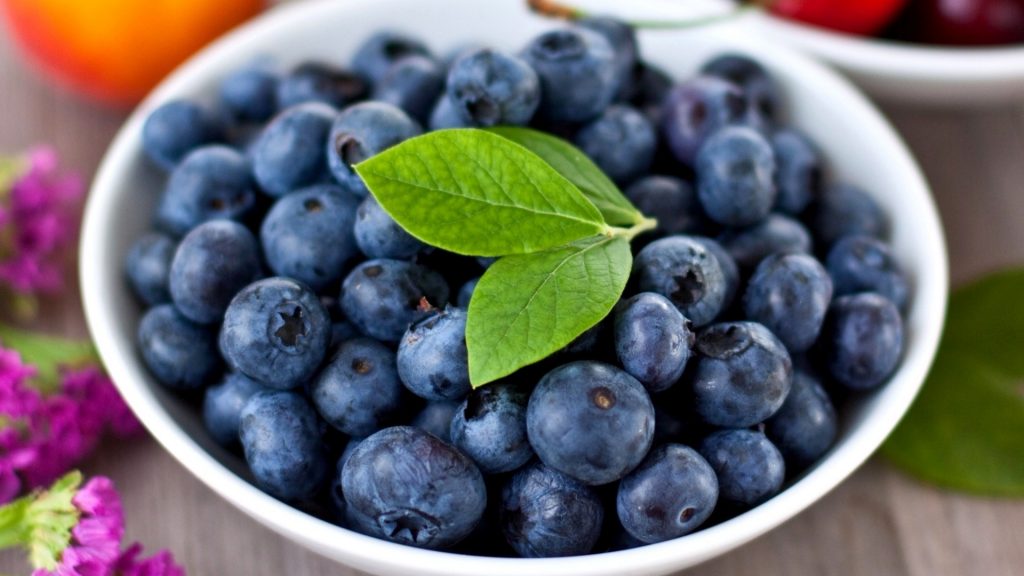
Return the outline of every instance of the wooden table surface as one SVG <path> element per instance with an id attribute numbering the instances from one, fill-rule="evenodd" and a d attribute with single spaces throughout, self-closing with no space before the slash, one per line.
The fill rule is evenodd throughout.
<path id="1" fill-rule="evenodd" d="M 908 478 L 876 457 L 822 501 L 775 531 L 723 557 L 684 573 L 688 576 L 804 576 L 951 576 L 955 575 L 1016 576 L 1024 575 L 1024 502 L 973 497 L 940 491 Z M 949 242 L 954 285 L 1001 266 L 1024 263 L 1024 105 L 1014 108 L 967 111 L 914 110 L 885 106 L 884 110 L 909 143 L 929 179 L 941 210 Z M 259 526 L 208 490 L 149 438 L 105 446 L 85 467 L 87 473 L 111 475 L 123 493 L 129 539 L 142 541 L 150 549 L 169 547 L 192 576 L 277 576 L 283 574 L 356 576 L 357 572 L 327 560 Z M 16 153 L 41 142 L 55 145 L 67 165 L 90 177 L 125 115 L 94 106 L 51 88 L 26 69 L 5 37 L 0 35 L 0 154 Z M 38 327 L 72 336 L 86 336 L 77 292 L 72 287 L 62 299 L 46 302 Z M 28 573 L 19 552 L 0 552 L 0 574 Z"/>

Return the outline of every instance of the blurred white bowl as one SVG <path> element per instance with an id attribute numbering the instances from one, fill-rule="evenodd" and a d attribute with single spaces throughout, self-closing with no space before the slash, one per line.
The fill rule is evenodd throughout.
<path id="1" fill-rule="evenodd" d="M 817 141 L 830 160 L 835 175 L 869 189 L 891 216 L 895 252 L 913 279 L 914 291 L 906 327 L 907 347 L 901 367 L 884 388 L 846 408 L 838 443 L 818 465 L 772 500 L 729 521 L 676 540 L 633 550 L 570 558 L 531 560 L 474 557 L 412 548 L 366 537 L 326 522 L 268 496 L 250 483 L 241 459 L 217 447 L 207 435 L 195 411 L 156 384 L 147 372 L 135 347 L 136 326 L 141 312 L 122 278 L 122 260 L 131 242 L 146 230 L 163 180 L 144 160 L 140 142 L 141 124 L 149 111 L 172 97 L 211 98 L 219 78 L 261 54 L 271 54 L 287 65 L 308 58 L 344 62 L 363 38 L 381 28 L 400 29 L 423 38 L 439 53 L 471 40 L 515 51 L 537 33 L 555 24 L 528 14 L 520 1 L 420 0 L 325 0 L 291 4 L 274 10 L 204 50 L 165 81 L 131 117 L 108 152 L 94 184 L 86 212 L 81 249 L 81 284 L 90 329 L 106 366 L 129 404 L 157 440 L 178 460 L 209 487 L 262 524 L 329 557 L 362 570 L 385 575 L 488 576 L 554 576 L 651 575 L 672 572 L 720 555 L 770 530 L 808 507 L 847 477 L 873 453 L 902 417 L 922 384 L 937 347 L 947 298 L 946 255 L 940 223 L 925 181 L 903 143 L 881 116 L 853 87 L 827 69 L 796 54 L 749 38 L 745 29 L 725 26 L 684 33 L 654 33 L 642 36 L 643 54 L 679 78 L 691 74 L 709 56 L 726 50 L 754 55 L 774 74 L 789 105 L 790 118 Z M 664 3 L 636 2 L 649 15 L 668 9 Z M 611 10 L 618 3 L 614 0 L 590 1 L 591 6 Z"/>

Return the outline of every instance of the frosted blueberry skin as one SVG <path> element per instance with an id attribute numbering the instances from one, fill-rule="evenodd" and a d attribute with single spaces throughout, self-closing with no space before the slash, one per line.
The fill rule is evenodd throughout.
<path id="1" fill-rule="evenodd" d="M 327 169 L 322 150 L 332 123 L 337 115 L 337 111 L 329 105 L 319 102 L 307 102 L 283 110 L 270 121 L 252 144 L 250 150 L 254 176 L 261 189 L 271 197 L 280 197 L 294 190 L 320 182 L 324 179 Z"/>
<path id="2" fill-rule="evenodd" d="M 354 104 L 344 109 L 330 127 L 329 136 L 320 140 L 321 144 L 326 141 L 326 158 L 332 176 L 344 188 L 361 199 L 370 193 L 352 166 L 361 162 L 403 141 L 421 134 L 421 126 L 399 107 L 385 102 L 366 101 Z"/>
<path id="3" fill-rule="evenodd" d="M 725 293 L 723 305 L 723 309 L 728 308 L 734 300 L 740 287 L 741 281 L 741 275 L 739 267 L 735 260 L 722 244 L 715 240 L 701 236 L 692 236 L 691 238 L 705 248 L 719 263 L 725 283 Z"/>
<path id="4" fill-rule="evenodd" d="M 209 109 L 195 102 L 184 100 L 173 100 L 158 107 L 147 117 L 142 130 L 142 148 L 147 157 L 163 170 L 171 170 L 188 154 L 199 147 L 219 141 L 224 138 L 225 127 L 221 119 Z"/>
<path id="5" fill-rule="evenodd" d="M 829 252 L 825 262 L 829 273 L 835 285 L 836 294 L 841 296 L 864 292 L 876 292 L 886 297 L 902 310 L 906 309 L 908 303 L 910 288 L 907 278 L 893 255 L 889 246 L 873 237 L 861 235 L 850 235 L 838 240 Z"/>
<path id="6" fill-rule="evenodd" d="M 331 338 L 331 323 L 329 315 L 321 302 L 307 286 L 288 278 L 272 277 L 253 283 L 241 290 L 229 304 L 221 330 L 219 343 L 222 354 L 232 367 L 268 387 L 276 389 L 291 389 L 303 384 L 315 373 L 326 353 Z"/>
<path id="7" fill-rule="evenodd" d="M 625 101 L 636 92 L 637 88 L 633 85 L 634 79 L 634 72 L 639 64 L 639 48 L 634 28 L 626 22 L 611 17 L 601 16 L 590 16 L 576 21 L 579 26 L 599 33 L 608 41 L 612 48 L 614 56 L 614 65 L 618 87 L 616 94 L 616 101 Z"/>
<path id="8" fill-rule="evenodd" d="M 790 215 L 797 216 L 803 213 L 812 202 L 820 196 L 824 182 L 822 158 L 815 144 L 803 133 L 795 129 L 788 128 L 774 132 L 771 136 L 770 140 L 777 164 L 776 179 L 778 194 L 775 209 Z"/>
<path id="9" fill-rule="evenodd" d="M 430 56 L 430 52 L 424 43 L 400 32 L 386 30 L 377 32 L 365 40 L 356 51 L 352 61 L 352 67 L 355 72 L 372 82 L 376 82 L 383 78 L 393 63 L 408 56 Z"/>
<path id="10" fill-rule="evenodd" d="M 445 92 L 437 101 L 434 106 L 428 119 L 427 125 L 430 131 L 452 128 L 460 128 L 471 127 L 470 123 L 463 119 L 456 107 L 448 97 Z"/>
<path id="11" fill-rule="evenodd" d="M 429 433 L 447 442 L 451 442 L 451 422 L 461 403 L 450 401 L 436 401 L 427 403 L 423 408 L 411 421 L 410 425 Z"/>
<path id="12" fill-rule="evenodd" d="M 215 220 L 197 226 L 184 237 L 178 246 L 173 257 L 169 274 L 170 295 L 176 307 L 186 318 L 201 324 L 215 324 L 221 320 L 229 303 L 238 291 L 262 276 L 262 267 L 259 247 L 255 238 L 247 228 L 238 223 L 226 220 Z"/>
<path id="13" fill-rule="evenodd" d="M 460 400 L 471 391 L 466 340 L 467 312 L 460 308 L 448 307 L 444 310 L 435 312 L 411 325 L 400 341 L 397 356 L 398 373 L 406 388 L 417 396 L 431 401 Z"/>
<path id="14" fill-rule="evenodd" d="M 534 558 L 572 556 L 589 553 L 597 543 L 604 518 L 603 505 L 593 489 L 568 476 L 537 462 L 517 472 L 503 488 L 500 511 L 502 530 L 507 542 L 520 557 Z"/>
<path id="15" fill-rule="evenodd" d="M 221 361 L 217 354 L 216 333 L 213 329 L 192 322 L 180 314 L 173 305 L 163 304 L 150 309 L 142 318 L 138 326 L 137 341 L 146 366 L 159 383 L 170 389 L 178 391 L 193 391 L 201 389 L 218 374 L 221 368 Z"/>
<path id="16" fill-rule="evenodd" d="M 657 220 L 658 224 L 655 233 L 663 235 L 671 235 L 697 232 L 702 226 L 702 212 L 695 192 L 690 184 L 683 180 L 672 176 L 648 175 L 635 181 L 625 191 L 626 196 L 640 212 Z"/>
<path id="17" fill-rule="evenodd" d="M 350 72 L 322 62 L 305 62 L 296 67 L 277 82 L 275 98 L 279 109 L 284 109 L 301 104 L 315 102 L 325 104 L 338 109 L 350 103 L 364 98 L 369 91 L 369 86 L 363 78 Z"/>
<path id="18" fill-rule="evenodd" d="M 832 303 L 821 338 L 827 361 L 829 372 L 834 379 L 848 389 L 862 391 L 877 388 L 892 374 L 899 362 L 904 346 L 903 323 L 897 307 L 885 297 L 875 293 L 863 293 L 836 298 Z"/>
<path id="19" fill-rule="evenodd" d="M 715 509 L 719 492 L 718 482 L 712 467 L 694 449 L 678 444 L 666 444 L 652 451 L 639 467 L 623 479 L 619 484 L 616 501 L 616 510 L 623 528 L 633 537 L 645 543 L 656 543 L 688 534 L 702 525 Z"/>
<path id="20" fill-rule="evenodd" d="M 827 249 L 841 238 L 848 235 L 865 235 L 883 239 L 888 235 L 889 223 L 886 215 L 878 203 L 862 189 L 850 184 L 834 184 L 825 188 L 819 198 L 811 207 L 807 216 L 807 221 L 822 249 Z"/>
<path id="21" fill-rule="evenodd" d="M 155 219 L 157 227 L 175 237 L 181 237 L 196 226 L 204 222 L 217 219 L 243 220 L 250 215 L 256 204 L 256 188 L 251 173 L 251 166 L 248 160 L 234 149 L 221 145 L 211 145 L 198 148 L 186 156 L 171 172 L 157 206 Z"/>
<path id="22" fill-rule="evenodd" d="M 311 499 L 317 494 L 327 479 L 329 466 L 320 435 L 320 427 L 315 413 L 306 400 L 299 394 L 281 391 L 262 391 L 252 396 L 242 410 L 239 434 L 246 461 L 258 485 L 273 496 L 286 501 L 303 501 Z"/>
<path id="23" fill-rule="evenodd" d="M 662 111 L 661 128 L 666 144 L 677 160 L 687 166 L 694 166 L 700 148 L 709 137 L 724 127 L 740 123 L 746 118 L 749 108 L 742 91 L 733 83 L 711 76 L 698 76 L 675 85 L 665 97 Z"/>
<path id="24" fill-rule="evenodd" d="M 265 389 L 262 385 L 239 373 L 232 372 L 225 375 L 223 379 L 217 384 L 209 387 L 205 392 L 202 411 L 203 421 L 207 431 L 220 445 L 230 448 L 235 447 L 239 442 L 239 432 L 242 410 L 249 399 L 256 393 Z"/>
<path id="25" fill-rule="evenodd" d="M 707 423 L 718 427 L 741 428 L 761 423 L 781 407 L 790 389 L 792 380 L 792 362 L 784 345 L 765 326 L 752 322 L 731 322 L 712 325 L 698 334 L 696 345 L 698 357 L 691 381 L 696 412 Z"/>
<path id="26" fill-rule="evenodd" d="M 697 190 L 702 207 L 709 218 L 723 225 L 735 227 L 752 225 L 766 218 L 776 201 L 777 191 L 775 184 L 776 162 L 770 144 L 757 132 L 747 127 L 734 126 L 724 128 L 713 134 L 701 145 L 696 158 Z"/>
<path id="27" fill-rule="evenodd" d="M 157 232 L 152 232 L 141 237 L 134 242 L 125 258 L 124 271 L 129 284 L 137 298 L 147 307 L 170 302 L 169 283 L 169 273 L 176 246 L 175 241 L 168 236 Z"/>
<path id="28" fill-rule="evenodd" d="M 536 73 L 525 61 L 520 58 L 489 49 L 482 49 L 464 51 L 453 63 L 448 72 L 446 94 L 447 100 L 460 124 L 484 127 L 499 125 L 525 125 L 531 120 L 541 101 L 540 81 Z"/>
<path id="29" fill-rule="evenodd" d="M 748 319 L 762 324 L 780 339 L 791 353 L 803 352 L 811 348 L 818 338 L 833 296 L 833 283 L 827 271 L 816 259 L 806 254 L 774 254 L 762 260 L 749 280 L 744 297 L 744 310 Z"/>
<path id="30" fill-rule="evenodd" d="M 622 184 L 628 183 L 647 172 L 652 164 L 657 143 L 656 132 L 648 119 L 636 109 L 624 104 L 614 104 L 605 109 L 598 117 L 582 127 L 576 135 L 575 144 L 600 167 L 605 174 L 617 183 Z"/>
<path id="31" fill-rule="evenodd" d="M 742 90 L 749 106 L 751 114 L 755 114 L 769 127 L 778 120 L 779 103 L 780 100 L 777 87 L 768 72 L 756 61 L 748 57 L 737 54 L 722 54 L 705 63 L 701 69 L 701 73 L 721 78 L 733 83 Z"/>
<path id="32" fill-rule="evenodd" d="M 373 100 L 388 103 L 400 108 L 413 118 L 420 122 L 426 122 L 433 106 L 440 94 L 444 93 L 445 83 L 444 69 L 432 58 L 412 55 L 396 61 L 374 87 Z"/>
<path id="33" fill-rule="evenodd" d="M 484 474 L 495 474 L 513 471 L 527 463 L 535 455 L 527 438 L 526 415 L 529 392 L 523 389 L 518 382 L 498 382 L 471 391 L 455 412 L 451 422 L 450 435 L 452 443 L 473 459 Z"/>
<path id="34" fill-rule="evenodd" d="M 407 232 L 384 210 L 373 196 L 367 196 L 357 208 L 354 229 L 355 240 L 361 252 L 369 258 L 409 259 L 428 247 L 424 243 L 417 239 Z"/>
<path id="35" fill-rule="evenodd" d="M 487 493 L 483 477 L 474 463 L 457 449 L 434 436 L 413 427 L 399 426 L 382 430 L 363 440 L 354 451 L 342 470 L 342 485 L 350 517 L 356 520 L 358 529 L 376 537 L 417 547 L 438 549 L 450 547 L 467 537 L 481 521 L 487 502 Z"/>
<path id="36" fill-rule="evenodd" d="M 689 358 L 694 336 L 689 329 L 689 322 L 668 299 L 658 294 L 645 292 L 623 301 L 616 308 L 614 320 L 615 350 L 620 363 L 627 372 L 639 380 L 651 393 L 660 392 L 672 386 L 681 376 Z"/>
<path id="37" fill-rule="evenodd" d="M 810 233 L 799 221 L 781 214 L 772 214 L 758 223 L 748 227 L 728 230 L 717 239 L 729 253 L 740 268 L 746 271 L 751 271 L 767 256 L 778 253 L 812 253 L 813 243 Z"/>
<path id="38" fill-rule="evenodd" d="M 695 238 L 684 236 L 672 236 L 653 242 L 642 249 L 634 261 L 632 279 L 638 291 L 658 293 L 668 298 L 685 317 L 697 328 L 713 321 L 724 308 L 728 289 L 728 284 L 718 259 L 700 242 Z"/>
<path id="39" fill-rule="evenodd" d="M 785 478 L 786 469 L 782 454 L 762 432 L 744 429 L 718 431 L 706 437 L 700 445 L 699 452 L 714 470 L 718 480 L 720 501 L 744 509 L 755 506 L 769 499 L 780 491 Z"/>
<path id="40" fill-rule="evenodd" d="M 783 405 L 774 415 L 765 422 L 765 432 L 783 455 L 791 471 L 797 471 L 807 467 L 821 458 L 834 443 L 838 432 L 838 419 L 833 403 L 817 378 L 802 370 L 796 370 L 791 390 Z"/>
<path id="41" fill-rule="evenodd" d="M 443 277 L 426 267 L 405 261 L 378 259 L 364 262 L 351 271 L 342 283 L 340 306 L 344 314 L 362 333 L 385 342 L 398 342 L 411 324 L 429 315 L 429 308 L 448 302 L 449 289 Z"/>
<path id="42" fill-rule="evenodd" d="M 393 423 L 401 412 L 403 401 L 408 402 L 395 367 L 395 354 L 391 349 L 370 338 L 357 338 L 343 342 L 312 382 L 310 388 L 310 397 L 316 410 L 327 423 L 349 436 L 367 436 L 389 424 Z"/>
<path id="43" fill-rule="evenodd" d="M 269 119 L 278 109 L 277 90 L 281 77 L 266 66 L 259 64 L 254 64 L 247 67 L 239 69 L 226 76 L 219 86 L 219 96 L 221 104 L 236 120 L 244 122 L 263 122 Z"/>
<path id="44" fill-rule="evenodd" d="M 573 123 L 584 122 L 596 117 L 610 104 L 619 88 L 613 49 L 605 37 L 591 30 L 577 27 L 549 31 L 534 38 L 520 55 L 532 67 L 539 77 L 542 97 L 537 113 L 545 121 Z"/>
<path id="45" fill-rule="evenodd" d="M 320 184 L 290 193 L 276 201 L 265 217 L 260 228 L 260 240 L 268 266 L 277 275 L 290 277 L 306 284 L 315 291 L 321 291 L 341 279 L 345 264 L 357 256 L 359 252 L 353 232 L 358 202 L 352 195 L 337 186 Z"/>
<path id="46" fill-rule="evenodd" d="M 651 447 L 654 427 L 654 409 L 647 392 L 637 380 L 624 371 L 606 364 L 590 361 L 578 361 L 556 368 L 543 377 L 530 396 L 527 412 L 527 428 L 530 442 L 540 459 L 547 465 L 589 485 L 607 484 L 623 477 L 641 461 Z"/>

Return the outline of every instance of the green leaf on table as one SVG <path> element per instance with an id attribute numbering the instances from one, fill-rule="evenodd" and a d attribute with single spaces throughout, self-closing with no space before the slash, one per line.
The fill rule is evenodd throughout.
<path id="1" fill-rule="evenodd" d="M 531 151 L 501 136 L 479 129 L 453 129 L 432 132 L 403 142 L 355 166 L 357 172 L 381 205 L 405 230 L 428 244 L 461 254 L 476 256 L 499 256 L 530 253 L 549 249 L 604 232 L 608 228 L 599 211 L 571 182 Z"/>
<path id="2" fill-rule="evenodd" d="M 589 157 L 569 142 L 546 133 L 526 128 L 510 126 L 499 126 L 487 130 L 524 146 L 548 163 L 563 176 L 577 186 L 580 190 L 599 210 L 608 224 L 616 226 L 632 225 L 641 221 L 643 216 L 622 193 L 619 189 Z"/>
<path id="3" fill-rule="evenodd" d="M 477 285 L 469 306 L 467 329 L 467 342 L 471 383 L 477 387 L 511 374 L 520 368 L 539 361 L 571 343 L 575 338 L 607 316 L 623 292 L 631 270 L 632 258 L 629 243 L 625 238 L 598 236 L 540 253 L 504 257 L 490 266 Z"/>
<path id="4" fill-rule="evenodd" d="M 72 367 L 91 362 L 99 362 L 96 352 L 90 340 L 72 340 L 44 335 L 13 328 L 5 325 L 0 325 L 0 345 L 18 352 L 23 362 L 35 366 L 37 372 L 33 379 L 34 386 L 41 391 L 48 392 L 56 390 L 59 382 L 59 370 L 63 367 Z"/>
<path id="5" fill-rule="evenodd" d="M 1024 496 L 1024 307 L 1020 304 L 1024 289 L 1024 268 L 995 274 L 956 291 L 950 300 L 947 322 L 936 360 L 920 394 L 904 419 L 883 447 L 883 452 L 891 461 L 920 478 L 941 486 L 989 495 Z"/>

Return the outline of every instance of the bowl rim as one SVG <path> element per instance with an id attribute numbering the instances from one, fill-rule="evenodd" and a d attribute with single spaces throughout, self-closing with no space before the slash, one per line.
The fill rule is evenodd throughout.
<path id="1" fill-rule="evenodd" d="M 323 0 L 278 6 L 211 44 L 180 67 L 146 98 L 122 127 L 102 161 L 85 208 L 80 254 L 80 283 L 88 327 L 107 370 L 127 402 L 156 440 L 179 462 L 210 489 L 260 523 L 327 556 L 359 568 L 423 574 L 517 576 L 527 571 L 536 576 L 583 574 L 595 576 L 653 571 L 696 564 L 732 549 L 780 525 L 824 496 L 868 459 L 897 424 L 922 385 L 936 352 L 945 314 L 948 287 L 945 243 L 935 205 L 923 176 L 902 140 L 879 112 L 860 92 L 827 68 L 785 48 L 769 47 L 777 61 L 799 64 L 820 78 L 820 90 L 848 103 L 866 138 L 874 139 L 902 168 L 919 197 L 924 225 L 920 256 L 932 264 L 927 282 L 916 284 L 912 313 L 919 322 L 916 347 L 909 347 L 898 369 L 886 387 L 876 393 L 885 396 L 865 417 L 865 423 L 811 470 L 771 500 L 735 518 L 681 538 L 636 549 L 565 558 L 539 559 L 513 559 L 473 556 L 413 548 L 365 536 L 317 518 L 264 493 L 222 464 L 179 425 L 151 390 L 152 380 L 141 366 L 131 337 L 127 343 L 119 334 L 116 307 L 108 295 L 114 282 L 108 268 L 122 264 L 106 252 L 119 214 L 116 204 L 119 183 L 140 156 L 140 128 L 149 109 L 177 94 L 187 92 L 193 76 L 246 45 L 254 37 L 381 2 L 377 0 L 350 0 L 343 4 Z M 758 43 L 737 38 L 736 44 L 759 50 Z"/>

